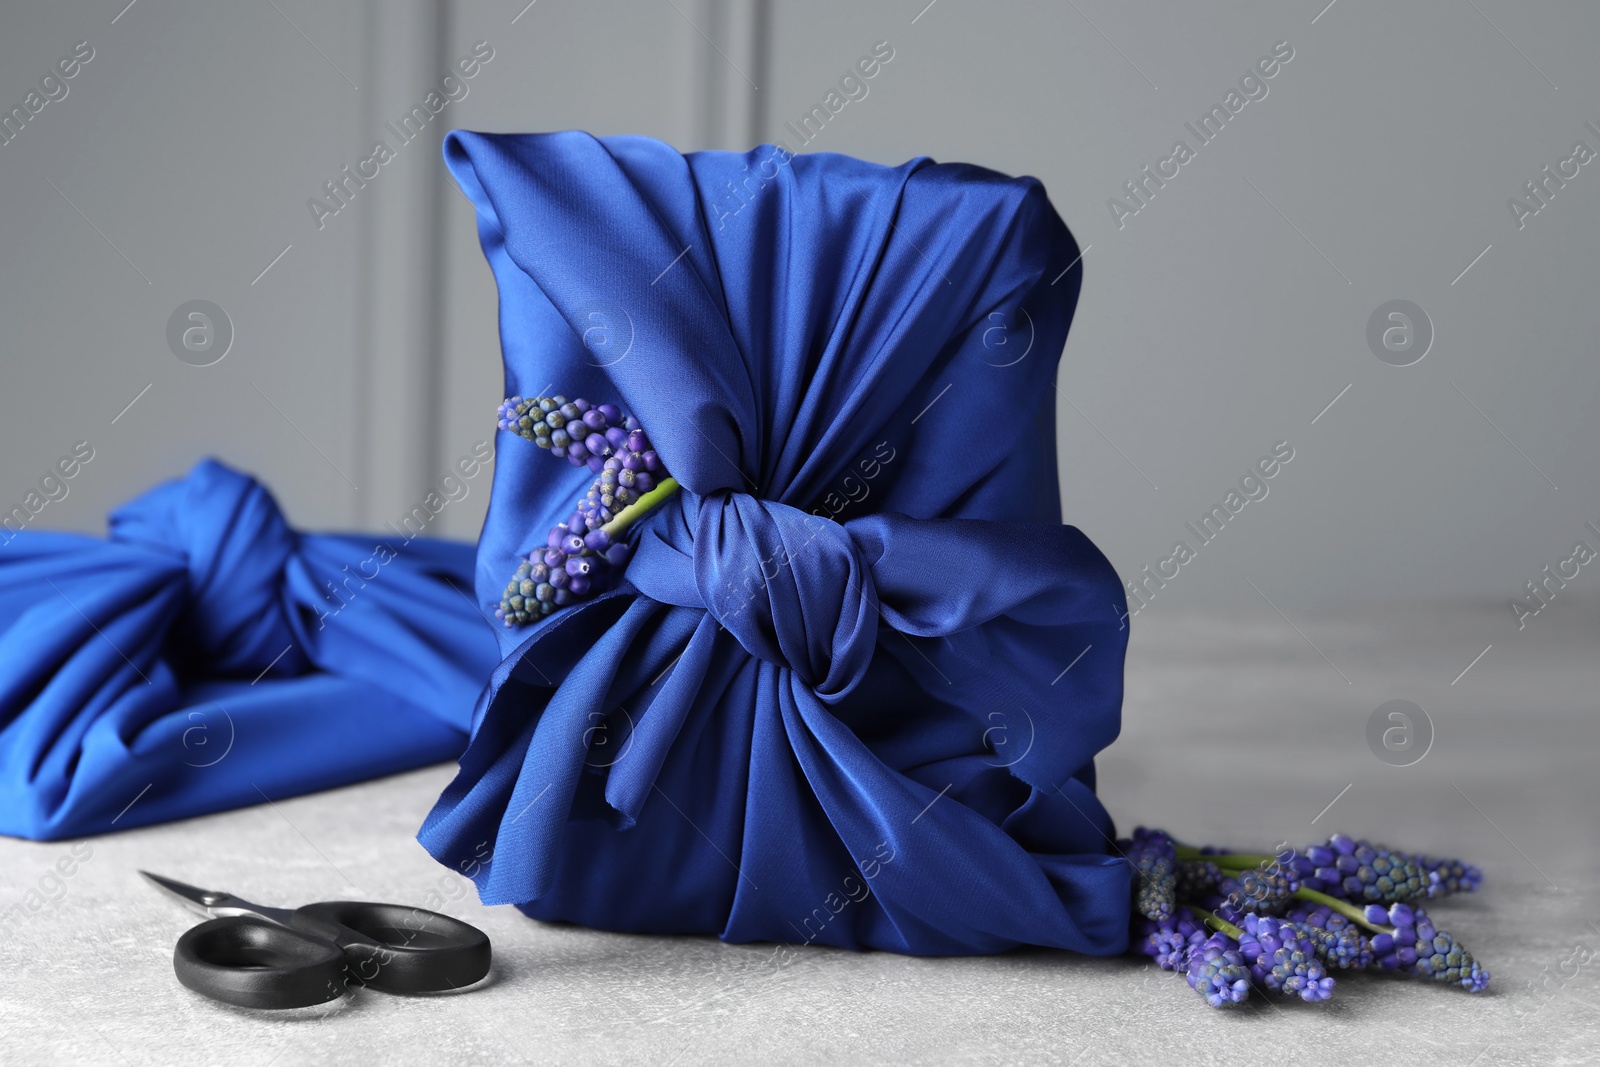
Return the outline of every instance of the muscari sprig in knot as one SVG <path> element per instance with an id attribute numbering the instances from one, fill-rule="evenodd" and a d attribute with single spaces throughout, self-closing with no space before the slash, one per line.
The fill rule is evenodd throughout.
<path id="1" fill-rule="evenodd" d="M 1326 843 L 1272 854 L 1244 853 L 1209 846 L 1202 848 L 1181 845 L 1163 831 L 1140 828 L 1118 846 L 1135 870 L 1134 951 L 1151 956 L 1162 969 L 1185 973 L 1189 984 L 1213 1007 L 1233 1007 L 1247 1000 L 1251 991 L 1317 1002 L 1331 998 L 1336 984 L 1331 972 L 1368 970 L 1420 976 L 1477 993 L 1487 988 L 1491 975 L 1453 935 L 1438 928 L 1417 901 L 1477 890 L 1483 872 L 1461 860 L 1409 854 L 1335 833 Z"/>
<path id="2" fill-rule="evenodd" d="M 536 621 L 561 607 L 576 603 L 615 587 L 631 555 L 632 545 L 623 538 L 627 528 L 678 489 L 637 420 L 611 404 L 595 405 L 581 398 L 569 401 L 563 396 L 524 398 L 516 395 L 501 402 L 498 425 L 577 466 L 586 466 L 596 477 L 568 519 L 549 530 L 545 544 L 521 560 L 495 613 L 508 628 Z"/>

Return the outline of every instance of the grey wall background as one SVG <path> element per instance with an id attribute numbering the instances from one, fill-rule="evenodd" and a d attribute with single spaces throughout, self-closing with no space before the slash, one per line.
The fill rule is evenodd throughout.
<path id="1" fill-rule="evenodd" d="M 262 0 L 224 6 L 181 0 L 9 4 L 0 12 L 0 107 L 22 105 L 55 63 L 82 40 L 95 49 L 64 98 L 47 104 L 0 153 L 0 503 L 15 504 L 75 441 L 96 450 L 64 500 L 48 503 L 34 526 L 101 530 L 106 509 L 208 452 L 265 478 L 298 524 L 371 528 L 410 509 L 475 441 L 490 436 L 500 390 L 493 282 L 479 254 L 470 208 L 450 185 L 437 142 L 451 128 L 647 133 L 687 150 L 782 138 L 792 149 L 838 151 L 895 164 L 919 153 L 1040 178 L 1085 251 L 1085 289 L 1062 363 L 1058 416 L 1066 519 L 1087 530 L 1128 578 L 1167 556 L 1195 521 L 1279 440 L 1296 456 L 1250 505 L 1158 594 L 1148 611 L 1261 602 L 1292 614 L 1350 600 L 1377 605 L 1446 596 L 1505 603 L 1584 538 L 1600 546 L 1595 295 L 1600 164 L 1584 166 L 1521 229 L 1506 202 L 1581 141 L 1600 152 L 1600 13 L 1593 5 L 1510 1 L 1131 4 L 949 0 L 849 4 L 704 0 Z M 319 231 L 306 205 L 479 40 L 495 51 L 464 97 Z M 1434 324 L 1431 349 L 1405 368 L 1382 363 L 1367 346 L 1367 319 L 1381 303 L 1404 298 L 1421 306 Z M 224 359 L 196 368 L 173 357 L 164 334 L 169 314 L 187 300 L 220 305 L 236 331 Z M 878 41 L 889 41 L 895 57 L 804 148 L 787 129 Z M 1282 40 L 1294 49 L 1265 95 L 1245 105 L 1209 145 L 1186 130 Z M 1179 140 L 1197 156 L 1119 228 L 1106 202 Z M 474 537 L 486 502 L 487 477 L 441 516 L 445 534 Z"/>

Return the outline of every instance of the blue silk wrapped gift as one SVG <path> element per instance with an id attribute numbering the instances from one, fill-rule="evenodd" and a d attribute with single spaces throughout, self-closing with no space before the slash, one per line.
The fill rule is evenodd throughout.
<path id="1" fill-rule="evenodd" d="M 206 459 L 183 478 L 158 486 L 112 513 L 108 540 L 66 533 L 5 531 L 0 548 L 0 834 L 46 839 L 101 833 L 273 800 L 453 758 L 464 748 L 473 702 L 497 659 L 491 629 L 472 601 L 472 546 L 414 536 L 412 529 L 365 536 L 304 534 L 290 528 L 268 490 L 248 476 Z"/>
<path id="2" fill-rule="evenodd" d="M 924 954 L 990 953 L 1029 943 L 1106 955 L 1127 946 L 1131 869 L 1111 851 L 1112 823 L 1095 795 L 1093 757 L 1118 734 L 1126 628 L 1122 587 L 1107 560 L 1080 531 L 1060 523 L 1052 384 L 1082 279 L 1078 249 L 1037 181 L 918 158 L 897 168 L 775 149 L 683 155 L 649 138 L 456 133 L 445 144 L 448 165 L 477 210 L 481 242 L 498 283 L 507 394 L 562 394 L 618 404 L 637 417 L 682 489 L 634 529 L 637 546 L 620 587 L 502 635 L 502 661 L 479 702 L 459 774 L 426 821 L 419 839 L 443 864 L 473 873 L 485 903 L 514 903 L 530 916 L 616 930 L 678 932 Z M 493 604 L 517 565 L 571 510 L 592 476 L 503 433 L 477 569 L 479 601 Z"/>

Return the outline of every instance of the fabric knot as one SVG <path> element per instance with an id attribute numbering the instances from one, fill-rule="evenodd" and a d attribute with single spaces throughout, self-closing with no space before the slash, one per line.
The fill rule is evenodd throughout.
<path id="1" fill-rule="evenodd" d="M 701 499 L 694 523 L 693 563 L 695 583 L 707 611 L 754 656 L 789 668 L 824 699 L 841 697 L 862 678 L 871 660 L 877 632 L 878 602 L 872 576 L 848 532 L 839 524 L 785 505 L 722 489 Z"/>
<path id="2" fill-rule="evenodd" d="M 279 673 L 297 673 L 309 665 L 298 648 L 284 652 L 295 640 L 280 596 L 284 571 L 298 543 L 271 494 L 257 480 L 206 458 L 185 477 L 164 483 L 110 513 L 109 530 L 111 540 L 172 554 L 185 561 L 189 587 L 187 603 L 170 636 L 168 650 L 179 661 L 203 666 L 208 674 L 262 671 L 280 655 Z"/>

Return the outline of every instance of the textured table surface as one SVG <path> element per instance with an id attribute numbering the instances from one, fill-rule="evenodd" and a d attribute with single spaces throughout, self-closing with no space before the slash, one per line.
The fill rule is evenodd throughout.
<path id="1" fill-rule="evenodd" d="M 1403 847 L 1462 855 L 1484 866 L 1485 890 L 1433 910 L 1494 972 L 1494 989 L 1480 998 L 1429 983 L 1356 976 L 1326 1005 L 1257 1001 L 1234 1013 L 1207 1009 L 1180 979 L 1135 958 L 1100 960 L 1038 950 L 982 959 L 915 959 L 810 947 L 785 960 L 770 946 L 728 946 L 712 939 L 625 936 L 531 922 L 509 908 L 480 907 L 467 882 L 432 863 L 411 836 L 453 770 L 446 766 L 259 807 L 91 840 L 92 854 L 58 890 L 46 873 L 74 844 L 0 840 L 0 907 L 41 886 L 57 895 L 4 939 L 6 990 L 0 1001 L 0 1062 L 145 1064 L 874 1062 L 1123 1064 L 1134 1063 L 1434 1062 L 1467 1065 L 1591 1063 L 1600 1058 L 1600 954 L 1596 904 L 1600 610 L 1578 602 L 1555 605 L 1520 633 L 1504 605 L 1372 610 L 1288 619 L 1272 611 L 1203 618 L 1149 610 L 1136 620 L 1123 736 L 1101 761 L 1102 792 L 1121 826 L 1151 821 L 1184 838 L 1256 845 L 1317 840 L 1336 828 Z M 421 903 L 431 890 L 493 938 L 497 964 L 488 984 L 466 995 L 401 998 L 366 992 L 331 1006 L 280 1014 L 229 1009 L 188 993 L 172 978 L 172 942 L 194 920 L 136 877 L 140 866 L 279 905 L 342 897 Z M 1421 705 L 1436 732 L 1430 752 L 1413 766 L 1391 767 L 1369 751 L 1364 729 L 1374 708 L 1396 697 Z"/>

